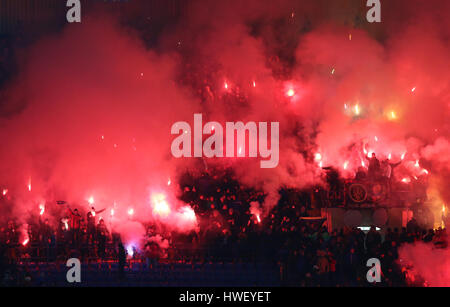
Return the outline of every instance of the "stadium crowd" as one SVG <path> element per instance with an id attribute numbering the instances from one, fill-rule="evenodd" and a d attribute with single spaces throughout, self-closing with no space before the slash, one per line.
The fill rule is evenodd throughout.
<path id="1" fill-rule="evenodd" d="M 295 190 L 281 190 L 279 203 L 261 220 L 250 211 L 252 202 L 263 202 L 264 193 L 244 188 L 228 174 L 212 177 L 206 174 L 196 178 L 190 177 L 181 179 L 184 194 L 180 197 L 195 210 L 200 227 L 188 233 L 175 233 L 154 225 L 146 224 L 147 232 L 140 249 L 136 246 L 124 247 L 119 234 L 108 228 L 103 218 L 97 221 L 94 207 L 83 218 L 77 209 L 69 209 L 68 215 L 62 219 L 58 225 L 53 225 L 46 219 L 39 218 L 37 223 L 29 223 L 27 229 L 27 241 L 20 242 L 19 226 L 12 220 L 0 228 L 0 276 L 2 280 L 18 264 L 29 262 L 64 262 L 71 257 L 78 257 L 83 262 L 99 262 L 114 261 L 126 265 L 126 259 L 144 263 L 149 267 L 163 262 L 198 263 L 224 262 L 233 263 L 266 263 L 278 267 L 280 284 L 294 286 L 367 286 L 366 274 L 368 269 L 365 264 L 369 258 L 380 258 L 382 270 L 382 286 L 402 286 L 408 284 L 408 269 L 398 264 L 398 248 L 403 244 L 412 243 L 420 240 L 441 247 L 447 247 L 446 230 L 423 230 L 413 218 L 404 229 L 387 229 L 384 237 L 373 227 L 366 233 L 359 229 L 342 228 L 329 232 L 323 225 L 324 219 L 306 219 L 311 208 L 310 194 Z"/>

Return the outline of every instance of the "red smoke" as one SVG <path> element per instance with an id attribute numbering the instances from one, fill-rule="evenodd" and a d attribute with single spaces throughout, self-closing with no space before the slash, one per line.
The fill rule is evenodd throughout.
<path id="1" fill-rule="evenodd" d="M 207 166 L 232 168 L 243 185 L 265 190 L 268 196 L 259 213 L 263 217 L 277 201 L 279 187 L 303 188 L 323 183 L 321 166 L 334 166 L 350 178 L 362 163 L 364 150 L 376 152 L 379 157 L 399 161 L 406 151 L 406 156 L 398 175 L 413 176 L 416 160 L 420 161 L 419 176 L 426 168 L 440 197 L 448 204 L 449 152 L 448 128 L 449 102 L 449 2 L 426 4 L 421 1 L 398 1 L 404 5 L 383 3 L 382 24 L 367 24 L 359 5 L 342 6 L 326 1 L 252 1 L 194 1 L 176 26 L 163 33 L 154 49 L 146 49 L 138 34 L 129 28 L 120 26 L 111 16 L 86 16 L 80 26 L 68 25 L 63 32 L 40 40 L 24 56 L 17 76 L 6 91 L 8 115 L 0 121 L 3 145 L 0 150 L 3 197 L 11 196 L 15 203 L 6 216 L 20 217 L 23 224 L 29 216 L 41 213 L 39 205 L 45 203 L 45 215 L 60 217 L 60 208 L 53 205 L 56 200 L 66 200 L 74 207 L 90 210 L 89 197 L 94 197 L 96 209 L 108 208 L 102 215 L 130 242 L 138 240 L 145 230 L 141 223 L 153 221 L 176 231 L 193 230 L 197 224 L 191 210 L 178 200 L 177 176 L 183 171 Z M 193 159 L 174 159 L 170 152 L 170 126 L 177 121 L 191 121 L 193 113 L 202 113 L 210 120 L 221 122 L 230 121 L 280 122 L 280 161 L 277 169 L 261 169 L 257 159 L 213 159 L 199 162 Z M 314 158 L 320 152 L 320 162 Z"/>

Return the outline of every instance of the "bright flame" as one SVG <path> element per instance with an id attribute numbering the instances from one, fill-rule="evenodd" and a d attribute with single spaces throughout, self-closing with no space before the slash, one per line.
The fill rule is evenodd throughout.
<path id="1" fill-rule="evenodd" d="M 420 167 L 419 162 L 419 160 L 416 160 L 415 165 L 415 167 L 419 168 Z"/>
<path id="2" fill-rule="evenodd" d="M 410 183 L 411 179 L 406 177 L 402 179 L 402 182 L 405 183 Z"/>
<path id="3" fill-rule="evenodd" d="M 43 215 L 45 211 L 45 205 L 42 204 L 39 206 L 40 210 L 40 215 Z"/>
<path id="4" fill-rule="evenodd" d="M 389 118 L 392 120 L 398 119 L 397 118 L 397 116 L 395 111 L 391 111 L 389 114 Z"/>
<path id="5" fill-rule="evenodd" d="M 417 87 L 413 87 L 411 90 L 411 92 L 415 92 L 416 88 Z"/>
<path id="6" fill-rule="evenodd" d="M 316 153 L 315 156 L 315 160 L 317 161 L 321 161 L 322 159 L 322 155 L 320 153 Z"/>
<path id="7" fill-rule="evenodd" d="M 26 246 L 29 242 L 29 238 L 26 238 L 22 243 L 23 246 Z"/>
<path id="8" fill-rule="evenodd" d="M 164 194 L 160 193 L 156 193 L 151 196 L 151 200 L 153 204 L 153 213 L 164 217 L 170 214 L 170 207 L 166 200 L 166 196 Z"/>
<path id="9" fill-rule="evenodd" d="M 134 210 L 135 209 L 131 208 L 128 210 L 128 213 L 131 217 L 134 213 Z"/>
<path id="10" fill-rule="evenodd" d="M 115 212 L 114 209 L 111 209 L 111 214 L 110 212 L 111 216 L 114 216 Z"/>
<path id="11" fill-rule="evenodd" d="M 405 156 L 406 156 L 406 152 L 402 154 L 401 159 L 402 160 L 404 160 Z"/>
<path id="12" fill-rule="evenodd" d="M 357 103 L 354 107 L 354 114 L 356 115 L 360 115 L 361 110 L 360 109 L 359 105 Z"/>
<path id="13" fill-rule="evenodd" d="M 171 184 L 171 179 L 169 178 L 167 183 L 169 187 Z"/>
<path id="14" fill-rule="evenodd" d="M 389 152 L 388 159 L 390 160 L 392 156 L 391 152 L 390 154 Z"/>
<path id="15" fill-rule="evenodd" d="M 346 160 L 343 166 L 344 170 L 346 170 L 349 164 L 348 160 L 347 162 Z"/>
<path id="16" fill-rule="evenodd" d="M 181 212 L 184 219 L 188 221 L 196 221 L 196 216 L 194 211 L 190 206 L 186 206 L 182 208 L 181 207 Z"/>
<path id="17" fill-rule="evenodd" d="M 3 189 L 2 193 L 4 197 L 8 192 L 8 189 Z"/>
<path id="18" fill-rule="evenodd" d="M 286 94 L 288 97 L 293 97 L 295 94 L 294 88 L 293 90 L 292 88 L 288 90 Z"/>
<path id="19" fill-rule="evenodd" d="M 94 197 L 92 196 L 90 196 L 88 200 L 88 202 L 90 205 L 94 204 L 95 200 L 94 202 Z"/>
<path id="20" fill-rule="evenodd" d="M 130 255 L 132 257 L 134 253 L 133 247 L 132 245 L 128 245 L 126 249 L 129 256 Z"/>
<path id="21" fill-rule="evenodd" d="M 256 215 L 256 216 L 258 223 L 261 223 L 261 219 L 259 214 Z"/>

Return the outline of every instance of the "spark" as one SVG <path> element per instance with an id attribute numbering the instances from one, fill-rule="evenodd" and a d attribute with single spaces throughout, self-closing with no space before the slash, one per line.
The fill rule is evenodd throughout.
<path id="1" fill-rule="evenodd" d="M 346 170 L 349 164 L 348 160 L 347 162 L 346 160 L 343 166 L 344 170 Z"/>
<path id="2" fill-rule="evenodd" d="M 128 245 L 126 249 L 128 254 L 132 257 L 134 253 L 134 247 L 132 245 Z"/>
<path id="3" fill-rule="evenodd" d="M 357 103 L 354 107 L 354 114 L 358 116 L 359 114 L 360 116 L 361 111 L 359 106 Z"/>

